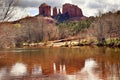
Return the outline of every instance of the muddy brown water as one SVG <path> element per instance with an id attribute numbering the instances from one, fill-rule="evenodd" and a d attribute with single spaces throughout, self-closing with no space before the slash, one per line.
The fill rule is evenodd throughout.
<path id="1" fill-rule="evenodd" d="M 120 80 L 120 49 L 116 48 L 97 47 L 81 47 L 79 48 L 22 48 L 14 49 L 0 50 L 0 80 Z"/>

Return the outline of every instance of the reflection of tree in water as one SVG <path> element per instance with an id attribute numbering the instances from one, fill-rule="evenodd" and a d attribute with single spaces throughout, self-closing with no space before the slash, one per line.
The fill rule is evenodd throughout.
<path id="1" fill-rule="evenodd" d="M 102 55 L 103 59 L 99 60 L 98 61 L 99 64 L 101 77 L 106 80 L 120 80 L 120 63 L 118 58 L 116 57 L 118 56 L 114 57 L 112 55 L 112 57 L 105 55 L 104 54 L 104 58 Z M 115 52 L 114 54 L 116 54 Z M 110 55 L 110 54 L 109 53 L 109 55 Z"/>
<path id="2" fill-rule="evenodd" d="M 102 78 L 106 80 L 119 80 L 120 78 L 120 63 L 113 63 L 101 61 L 100 63 L 99 61 L 100 69 L 100 73 Z"/>
<path id="3" fill-rule="evenodd" d="M 73 53 L 73 51 L 71 51 L 71 50 L 67 52 L 65 50 L 64 52 L 64 48 L 63 51 L 60 52 L 60 55 L 59 53 L 55 61 L 55 62 L 57 65 L 65 65 L 66 67 L 66 72 L 69 74 L 79 71 L 84 65 L 85 59 L 80 57 L 81 56 L 76 55 L 78 54 Z M 59 66 L 56 67 L 58 68 Z M 64 53 L 61 53 L 62 52 Z"/>
<path id="4" fill-rule="evenodd" d="M 39 67 L 40 68 L 41 66 L 42 70 L 42 74 L 40 76 L 36 76 L 39 78 L 38 80 L 43 78 L 43 76 L 45 80 L 47 78 L 48 80 L 53 79 L 57 79 L 63 76 L 64 76 L 64 79 L 62 80 L 70 80 L 70 79 L 67 78 L 72 76 L 72 78 L 75 76 L 75 73 L 78 77 L 82 75 L 81 73 L 77 75 L 76 73 L 77 73 L 82 70 L 85 64 L 86 59 L 91 58 L 93 57 L 93 61 L 94 59 L 97 63 L 99 67 L 94 69 L 93 73 L 98 73 L 100 74 L 100 78 L 103 78 L 103 80 L 113 80 L 113 77 L 117 79 L 114 80 L 120 80 L 120 65 L 119 50 L 109 49 L 105 49 L 102 51 L 98 51 L 103 48 L 83 48 L 83 46 L 81 50 L 77 49 L 44 49 L 40 49 L 40 51 L 36 51 L 36 49 L 31 50 L 31 55 L 27 49 L 23 54 L 19 53 L 15 53 L 7 54 L 6 58 L 2 59 L 0 59 L 0 64 L 4 64 L 4 66 L 10 66 L 16 63 L 16 61 L 22 62 L 26 64 L 27 64 L 27 69 L 28 73 L 30 71 L 31 75 L 33 71 L 35 71 L 35 75 L 37 73 L 36 70 L 41 70 L 37 68 Z M 54 75 L 54 71 L 53 66 L 54 62 L 56 66 L 56 73 L 58 73 Z M 65 71 L 65 74 L 62 74 L 59 77 L 58 75 L 60 72 L 63 73 L 62 71 Z M 28 74 L 27 79 L 32 75 L 29 76 Z M 61 70 L 60 71 L 60 66 L 61 66 Z M 73 79 L 72 80 L 76 80 L 77 79 Z M 102 53 L 106 52 L 105 53 L 105 54 Z M 74 76 L 73 75 L 74 73 Z M 51 79 L 48 79 L 49 78 Z"/>

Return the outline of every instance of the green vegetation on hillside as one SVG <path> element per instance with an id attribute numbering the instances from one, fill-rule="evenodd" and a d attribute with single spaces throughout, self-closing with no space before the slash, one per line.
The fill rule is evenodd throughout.
<path id="1" fill-rule="evenodd" d="M 95 18 L 95 19 L 91 24 L 90 29 L 89 29 L 91 34 L 95 37 L 96 37 L 98 41 L 98 45 L 104 45 L 119 46 L 120 44 L 119 45 L 120 39 L 120 19 L 119 21 L 120 17 L 120 11 L 119 11 L 112 13 L 113 12 L 109 12 L 104 14 L 100 14 L 100 16 Z M 117 40 L 118 43 L 116 43 Z M 109 45 L 108 43 L 109 40 Z"/>
<path id="2" fill-rule="evenodd" d="M 66 38 L 72 36 L 78 35 L 81 30 L 87 28 L 89 28 L 92 21 L 89 19 L 85 20 L 75 21 L 68 21 L 61 23 L 60 23 L 57 25 L 60 33 L 60 37 L 61 39 Z"/>

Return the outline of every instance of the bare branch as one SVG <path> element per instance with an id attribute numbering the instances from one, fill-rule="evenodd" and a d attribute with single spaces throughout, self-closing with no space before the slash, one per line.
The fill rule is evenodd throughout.
<path id="1" fill-rule="evenodd" d="M 14 16 L 13 13 L 14 9 L 15 11 L 15 6 L 18 1 L 19 0 L 10 0 L 6 1 L 2 0 L 0 2 L 1 5 L 2 3 L 1 8 L 0 12 L 1 10 L 0 15 L 1 15 L 0 20 L 1 22 L 6 21 L 7 21 L 13 17 Z"/>

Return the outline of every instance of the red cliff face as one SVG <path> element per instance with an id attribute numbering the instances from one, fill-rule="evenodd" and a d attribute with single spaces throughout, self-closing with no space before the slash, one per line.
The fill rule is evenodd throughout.
<path id="1" fill-rule="evenodd" d="M 68 13 L 70 17 L 70 18 L 77 17 L 82 17 L 83 16 L 82 11 L 78 6 L 71 4 L 67 4 L 69 3 L 63 5 L 63 14 Z"/>
<path id="2" fill-rule="evenodd" d="M 57 10 L 57 8 L 55 6 L 53 9 L 53 16 L 57 16 L 58 15 Z"/>
<path id="3" fill-rule="evenodd" d="M 51 6 L 50 6 L 45 3 L 41 4 L 41 6 L 39 8 L 39 15 L 41 15 L 49 17 L 51 16 Z"/>
<path id="4" fill-rule="evenodd" d="M 53 15 L 51 15 L 51 6 L 50 6 L 45 3 L 44 3 L 40 5 L 39 10 L 39 15 L 42 15 L 46 17 L 51 17 L 56 19 L 60 21 L 69 20 L 67 19 L 72 20 L 81 20 L 82 18 L 83 16 L 84 18 L 82 11 L 77 5 L 71 4 L 68 3 L 63 5 L 62 10 L 62 12 L 60 12 L 60 8 L 58 11 L 56 7 L 53 8 Z"/>

